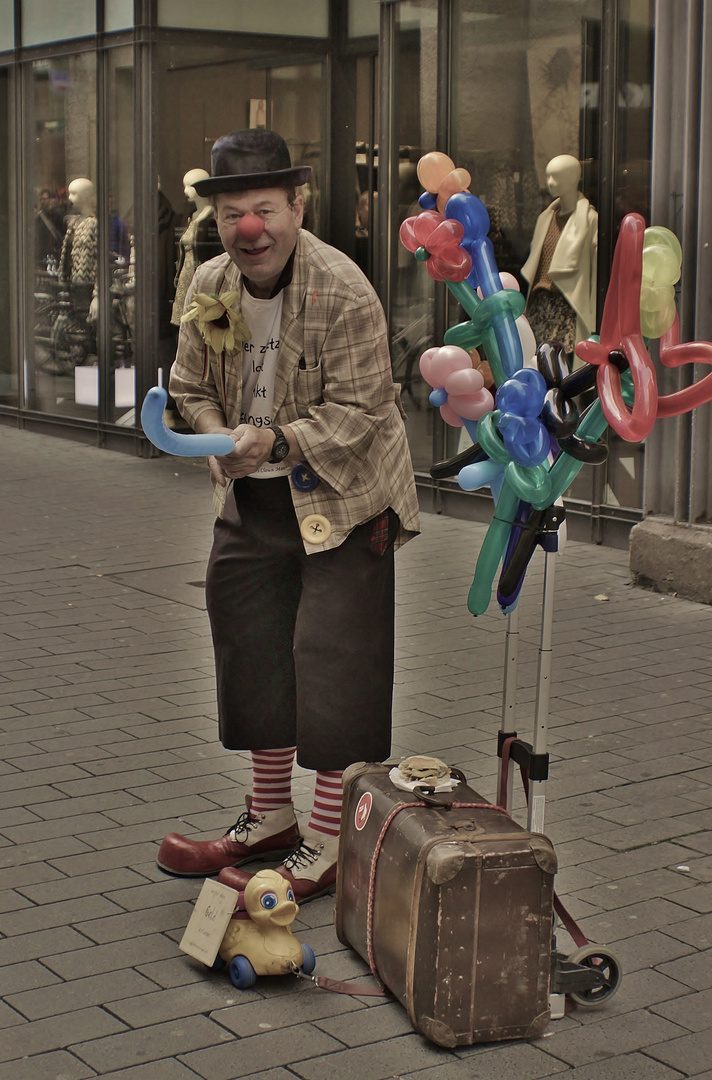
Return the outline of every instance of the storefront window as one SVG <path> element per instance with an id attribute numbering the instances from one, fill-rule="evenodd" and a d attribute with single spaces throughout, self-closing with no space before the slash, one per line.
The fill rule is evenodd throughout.
<path id="1" fill-rule="evenodd" d="M 421 190 L 416 173 L 417 163 L 422 155 L 436 148 L 437 62 L 437 0 L 417 0 L 397 5 L 397 99 L 393 108 L 399 152 L 397 210 L 397 225 L 420 209 L 417 201 Z M 423 351 L 434 343 L 434 283 L 423 266 L 398 242 L 397 231 L 394 238 L 396 249 L 393 254 L 394 274 L 390 315 L 391 351 L 395 381 L 401 385 L 404 404 L 409 417 L 408 431 L 412 458 L 416 470 L 427 471 L 433 460 L 433 430 L 435 412 L 428 403 L 429 388 L 419 374 L 418 361 Z"/>
<path id="2" fill-rule="evenodd" d="M 0 52 L 6 51 L 14 48 L 15 43 L 14 36 L 14 12 L 12 3 L 5 2 L 0 7 Z"/>
<path id="3" fill-rule="evenodd" d="M 96 33 L 96 0 L 64 0 L 60 3 L 52 3 L 47 0 L 22 0 L 21 10 L 22 18 L 22 46 L 28 46 L 88 36 Z"/>
<path id="4" fill-rule="evenodd" d="M 30 104 L 32 111 L 29 172 L 34 200 L 34 273 L 30 335 L 31 347 L 28 377 L 28 406 L 49 413 L 96 419 L 96 377 L 86 373 L 97 364 L 97 320 L 98 316 L 97 271 L 99 224 L 97 216 L 96 165 L 96 55 L 88 53 L 35 62 L 31 69 Z"/>
<path id="5" fill-rule="evenodd" d="M 271 35 L 309 37 L 326 37 L 328 33 L 328 0 L 303 0 L 299 5 L 289 0 L 272 0 L 264 4 L 255 4 L 248 0 L 202 0 L 198 5 L 192 0 L 158 0 L 158 25 L 165 26 Z"/>
<path id="6" fill-rule="evenodd" d="M 18 404 L 18 374 L 12 342 L 15 320 L 10 316 L 14 306 L 11 302 L 11 259 L 15 260 L 6 241 L 0 247 L 0 403 L 14 405 Z M 10 163 L 12 156 L 9 152 L 10 143 L 9 100 L 10 68 L 0 68 L 0 234 L 7 239 L 11 235 L 10 224 Z"/>
<path id="7" fill-rule="evenodd" d="M 107 99 L 108 173 L 107 199 L 109 240 L 107 247 L 109 265 L 108 284 L 110 387 L 112 418 L 115 422 L 128 425 L 135 423 L 135 373 L 134 350 L 135 297 L 136 283 L 133 211 L 134 205 L 134 101 L 132 48 L 128 47 L 110 50 L 108 57 L 109 74 Z"/>
<path id="8" fill-rule="evenodd" d="M 166 373 L 173 360 L 184 299 L 196 265 L 224 251 L 214 228 L 210 204 L 190 191 L 193 180 L 209 174 L 212 143 L 228 131 L 261 126 L 275 129 L 287 140 L 293 164 L 309 164 L 313 170 L 310 183 L 301 189 L 305 202 L 305 228 L 322 235 L 321 170 L 323 136 L 323 60 L 310 60 L 300 49 L 300 63 L 292 63 L 289 56 L 235 47 L 164 45 L 157 49 L 159 213 L 159 259 L 160 365 Z M 216 100 L 222 103 L 218 114 L 214 108 Z"/>

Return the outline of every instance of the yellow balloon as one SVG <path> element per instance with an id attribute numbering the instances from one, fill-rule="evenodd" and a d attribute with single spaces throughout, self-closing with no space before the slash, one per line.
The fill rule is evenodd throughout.
<path id="1" fill-rule="evenodd" d="M 680 263 L 675 253 L 670 247 L 656 244 L 644 247 L 642 258 L 642 276 L 643 282 L 651 286 L 666 285 L 672 285 L 680 279 Z"/>
<path id="2" fill-rule="evenodd" d="M 673 325 L 676 313 L 674 299 L 664 307 L 655 311 L 641 311 L 641 331 L 644 337 L 650 339 L 659 338 Z"/>
<path id="3" fill-rule="evenodd" d="M 649 246 L 660 246 L 667 247 L 675 254 L 678 264 L 681 264 L 682 258 L 682 249 L 679 241 L 676 235 L 670 230 L 661 226 L 651 226 L 645 229 L 643 251 Z"/>
<path id="4" fill-rule="evenodd" d="M 674 289 L 672 285 L 656 286 L 652 286 L 645 283 L 641 286 L 640 303 L 641 312 L 654 312 L 662 310 L 668 307 L 671 302 L 674 302 Z"/>
<path id="5" fill-rule="evenodd" d="M 433 151 L 424 155 L 419 161 L 417 167 L 417 176 L 424 189 L 433 194 L 437 193 L 441 182 L 449 173 L 455 170 L 454 162 L 444 153 Z"/>

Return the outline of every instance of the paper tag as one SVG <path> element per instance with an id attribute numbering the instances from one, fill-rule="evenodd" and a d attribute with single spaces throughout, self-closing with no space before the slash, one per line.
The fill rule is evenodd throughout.
<path id="1" fill-rule="evenodd" d="M 180 949 L 208 966 L 212 966 L 216 958 L 226 930 L 236 906 L 239 895 L 237 891 L 219 882 L 206 880 L 199 895 L 183 936 L 179 944 Z"/>

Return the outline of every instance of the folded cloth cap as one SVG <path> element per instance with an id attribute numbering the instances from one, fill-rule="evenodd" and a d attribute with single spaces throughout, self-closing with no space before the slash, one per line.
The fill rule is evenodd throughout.
<path id="1" fill-rule="evenodd" d="M 307 182 L 311 173 L 311 166 L 292 166 L 289 150 L 283 138 L 275 132 L 260 128 L 233 132 L 221 137 L 213 144 L 211 158 L 211 178 L 196 181 L 193 186 L 198 194 L 205 197 L 218 193 L 288 185 L 298 186 Z"/>

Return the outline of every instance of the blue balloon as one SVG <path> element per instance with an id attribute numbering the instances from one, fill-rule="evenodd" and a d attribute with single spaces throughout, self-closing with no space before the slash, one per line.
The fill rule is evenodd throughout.
<path id="1" fill-rule="evenodd" d="M 550 448 L 550 441 L 548 431 L 538 419 L 520 416 L 510 413 L 503 413 L 499 418 L 498 427 L 506 448 L 512 460 L 520 465 L 528 467 L 540 464 L 547 458 Z"/>
<path id="2" fill-rule="evenodd" d="M 463 246 L 467 247 L 470 242 L 486 237 L 490 227 L 490 219 L 485 206 L 476 196 L 469 192 L 457 192 L 448 199 L 445 209 L 445 217 L 459 221 L 463 225 L 465 232 Z"/>
<path id="3" fill-rule="evenodd" d="M 432 390 L 429 396 L 429 403 L 434 407 L 439 407 L 447 402 L 448 398 L 447 392 L 443 386 Z"/>
<path id="4" fill-rule="evenodd" d="M 437 197 L 429 192 L 423 192 L 419 197 L 418 202 L 422 209 L 427 210 L 435 209 L 437 205 Z"/>
<path id="5" fill-rule="evenodd" d="M 167 400 L 167 391 L 162 387 L 155 386 L 149 390 L 144 400 L 141 412 L 141 422 L 144 432 L 153 445 L 168 454 L 184 457 L 201 456 L 224 456 L 236 450 L 234 440 L 227 434 L 179 434 L 166 427 L 163 416 Z"/>
<path id="6" fill-rule="evenodd" d="M 463 467 L 458 474 L 458 484 L 463 490 L 472 491 L 489 485 L 503 476 L 504 471 L 502 466 L 487 459 L 485 461 L 477 462 Z"/>
<path id="7" fill-rule="evenodd" d="M 510 413 L 523 417 L 538 417 L 544 405 L 546 393 L 546 382 L 539 372 L 533 369 L 521 369 L 498 387 L 495 400 L 497 407 L 504 413 Z"/>

